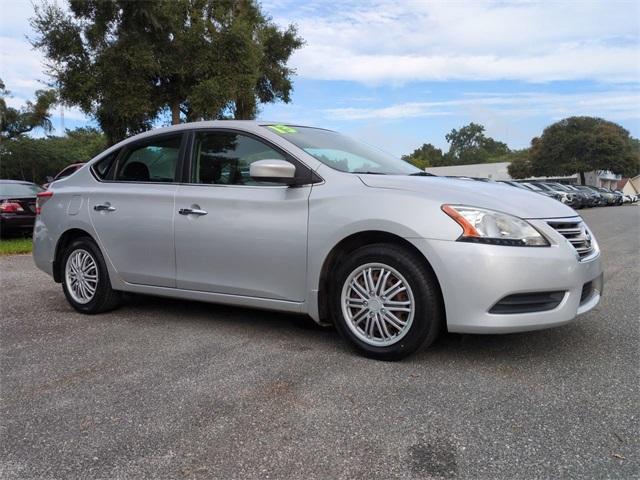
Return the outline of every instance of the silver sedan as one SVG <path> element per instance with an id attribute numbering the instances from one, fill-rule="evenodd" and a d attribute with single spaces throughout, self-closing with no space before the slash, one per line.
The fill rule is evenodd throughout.
<path id="1" fill-rule="evenodd" d="M 65 297 L 76 310 L 92 315 L 117 307 L 123 291 L 307 314 L 321 325 L 333 324 L 358 351 L 378 359 L 399 359 L 433 342 L 444 327 L 452 332 L 501 333 L 539 329 L 563 324 L 598 305 L 603 285 L 599 249 L 594 236 L 574 210 L 550 198 L 500 184 L 433 177 L 407 163 L 333 131 L 302 126 L 242 121 L 215 121 L 179 125 L 138 135 L 111 147 L 70 176 L 52 183 L 48 190 L 39 194 L 34 239 L 35 264 L 62 284 Z"/>

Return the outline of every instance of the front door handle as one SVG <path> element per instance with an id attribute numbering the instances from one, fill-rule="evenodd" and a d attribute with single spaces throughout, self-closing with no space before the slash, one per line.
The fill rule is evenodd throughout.
<path id="1" fill-rule="evenodd" d="M 111 212 L 116 210 L 117 209 L 110 204 L 108 202 L 104 204 L 95 205 L 94 208 L 95 211 L 106 211 Z"/>
<path id="2" fill-rule="evenodd" d="M 193 208 L 183 208 L 179 210 L 179 214 L 184 215 L 196 215 L 200 216 L 207 215 L 208 212 L 204 210 Z"/>

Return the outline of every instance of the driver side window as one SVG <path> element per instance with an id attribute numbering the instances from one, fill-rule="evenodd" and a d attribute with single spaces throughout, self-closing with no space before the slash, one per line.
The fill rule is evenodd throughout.
<path id="1" fill-rule="evenodd" d="M 250 165 L 257 160 L 272 159 L 286 160 L 284 156 L 266 144 L 249 136 L 231 132 L 198 132 L 195 137 L 193 152 L 191 183 L 204 184 L 237 185 L 277 185 L 276 183 L 253 180 L 250 176 Z"/>

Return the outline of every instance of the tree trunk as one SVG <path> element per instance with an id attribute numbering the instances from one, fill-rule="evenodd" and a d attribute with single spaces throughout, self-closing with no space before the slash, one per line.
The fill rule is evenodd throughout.
<path id="1" fill-rule="evenodd" d="M 238 97 L 235 102 L 235 107 L 234 116 L 236 120 L 250 120 L 255 118 L 256 109 L 256 105 L 255 98 L 243 97 Z"/>
<path id="2" fill-rule="evenodd" d="M 585 174 L 584 172 L 580 172 L 580 183 L 581 185 L 585 185 Z"/>
<path id="3" fill-rule="evenodd" d="M 180 101 L 178 100 L 174 100 L 171 102 L 171 106 L 172 124 L 175 125 L 180 124 L 180 113 L 181 115 L 180 106 Z"/>

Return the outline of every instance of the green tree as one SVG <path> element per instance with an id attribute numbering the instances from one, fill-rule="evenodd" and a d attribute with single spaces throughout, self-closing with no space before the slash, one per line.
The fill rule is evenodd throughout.
<path id="1" fill-rule="evenodd" d="M 541 137 L 532 139 L 531 154 L 531 173 L 536 176 L 567 175 L 579 173 L 583 184 L 585 179 L 584 173 L 593 170 L 609 170 L 615 173 L 631 175 L 637 174 L 640 169 L 640 158 L 629 132 L 618 124 L 595 117 L 568 117 L 545 128 Z"/>
<path id="2" fill-rule="evenodd" d="M 140 0 L 69 0 L 69 13 L 53 3 L 45 3 L 37 9 L 31 25 L 38 34 L 32 44 L 43 50 L 48 60 L 49 72 L 59 86 L 61 99 L 96 119 L 107 136 L 108 142 L 113 143 L 131 134 L 149 129 L 159 116 L 169 112 L 173 122 L 233 117 L 240 119 L 254 118 L 260 103 L 290 100 L 293 70 L 287 67 L 288 58 L 303 44 L 293 25 L 283 30 L 275 25 L 255 0 L 182 0 L 162 1 Z"/>
<path id="3" fill-rule="evenodd" d="M 402 160 L 408 162 L 421 169 L 424 169 L 433 166 L 439 166 L 444 164 L 444 157 L 442 151 L 431 144 L 427 143 L 416 149 L 411 154 L 402 156 Z"/>
<path id="4" fill-rule="evenodd" d="M 0 178 L 20 179 L 43 183 L 47 176 L 53 176 L 71 163 L 86 162 L 105 149 L 106 143 L 105 135 L 94 129 L 84 128 L 73 130 L 67 130 L 65 136 L 59 137 L 52 136 L 41 138 L 35 138 L 24 136 L 5 142 L 0 152 Z"/>
<path id="5" fill-rule="evenodd" d="M 12 139 L 19 137 L 37 128 L 41 128 L 46 132 L 51 131 L 50 110 L 52 106 L 56 101 L 55 90 L 37 90 L 35 102 L 27 101 L 25 106 L 19 109 L 8 107 L 6 103 L 6 98 L 10 96 L 10 92 L 6 90 L 5 85 L 0 78 L 0 141 Z"/>
<path id="6" fill-rule="evenodd" d="M 503 155 L 509 152 L 508 146 L 504 143 L 487 136 L 484 134 L 485 126 L 478 124 L 472 122 L 468 125 L 464 126 L 459 130 L 453 129 L 445 137 L 450 146 L 446 160 L 448 165 L 459 165 L 479 163 L 485 163 L 491 160 L 492 157 Z"/>
<path id="7" fill-rule="evenodd" d="M 507 168 L 509 175 L 513 178 L 527 178 L 532 176 L 531 169 L 530 153 L 529 149 L 515 150 L 501 157 L 496 158 L 500 161 L 510 162 Z"/>

